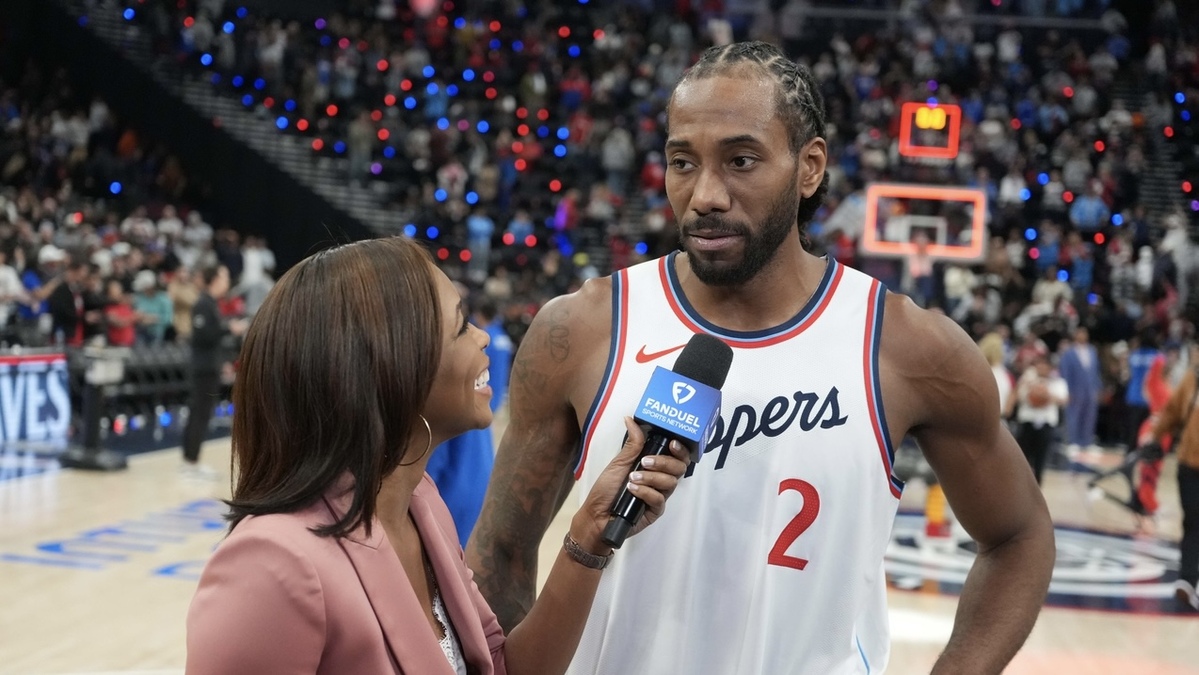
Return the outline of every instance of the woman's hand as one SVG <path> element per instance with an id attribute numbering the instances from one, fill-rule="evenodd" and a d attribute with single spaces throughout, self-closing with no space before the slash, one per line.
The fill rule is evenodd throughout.
<path id="1" fill-rule="evenodd" d="M 669 443 L 670 454 L 645 457 L 633 473 L 633 465 L 644 446 L 645 434 L 632 418 L 625 417 L 625 425 L 628 432 L 625 442 L 618 454 L 598 477 L 583 505 L 572 519 L 569 535 L 587 551 L 596 555 L 607 555 L 612 549 L 601 541 L 601 536 L 611 517 L 610 510 L 617 497 L 627 484 L 631 494 L 645 502 L 647 507 L 642 518 L 635 525 L 629 536 L 638 533 L 661 516 L 664 511 L 667 498 L 672 494 L 689 463 L 689 455 L 685 447 L 676 440 Z"/>

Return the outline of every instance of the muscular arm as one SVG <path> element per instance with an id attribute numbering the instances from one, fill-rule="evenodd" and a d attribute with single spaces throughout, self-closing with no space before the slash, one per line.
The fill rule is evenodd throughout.
<path id="1" fill-rule="evenodd" d="M 499 447 L 484 506 L 466 549 L 467 563 L 474 570 L 476 583 L 508 633 L 527 615 L 535 596 L 539 545 L 548 526 L 572 488 L 572 470 L 580 434 L 578 418 L 570 400 L 571 389 L 578 386 L 578 378 L 588 359 L 600 351 L 605 357 L 608 337 L 604 318 L 610 314 L 610 286 L 590 281 L 579 293 L 552 300 L 537 314 L 515 357 L 511 373 L 509 396 L 510 421 Z"/>
<path id="2" fill-rule="evenodd" d="M 896 403 L 897 418 L 903 421 L 892 430 L 907 429 L 916 437 L 960 522 L 978 544 L 979 552 L 962 591 L 952 635 L 933 673 L 1000 673 L 1030 633 L 1047 592 L 1055 557 L 1053 527 L 1043 496 L 1017 444 L 998 418 L 997 390 L 987 364 L 969 337 L 949 320 L 921 310 L 905 298 L 890 297 L 887 304 L 883 343 L 884 397 Z"/>

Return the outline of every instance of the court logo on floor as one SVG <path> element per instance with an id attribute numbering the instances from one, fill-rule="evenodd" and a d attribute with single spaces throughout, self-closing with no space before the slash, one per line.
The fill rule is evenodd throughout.
<path id="1" fill-rule="evenodd" d="M 60 465 L 55 455 L 47 454 L 50 450 L 61 453 L 61 448 L 56 447 L 44 452 L 38 452 L 23 448 L 16 450 L 4 445 L 0 450 L 0 482 L 33 476 L 60 470 Z"/>
<path id="2" fill-rule="evenodd" d="M 1057 554 L 1047 605 L 1145 613 L 1175 613 L 1183 610 L 1175 603 L 1173 587 L 1179 567 L 1179 553 L 1176 544 L 1151 537 L 1132 537 L 1079 528 L 1055 526 Z M 900 513 L 897 517 L 885 559 L 886 572 L 891 586 L 906 590 L 923 590 L 952 595 L 958 595 L 977 553 L 974 542 L 954 539 L 930 539 L 924 535 L 924 515 Z"/>

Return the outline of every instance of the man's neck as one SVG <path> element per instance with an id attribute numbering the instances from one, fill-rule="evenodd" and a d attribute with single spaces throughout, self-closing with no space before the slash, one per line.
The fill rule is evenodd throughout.
<path id="1" fill-rule="evenodd" d="M 736 286 L 713 286 L 704 283 L 693 273 L 685 253 L 676 256 L 674 263 L 677 276 L 688 301 L 704 319 L 721 327 L 735 331 L 755 331 L 767 329 L 784 323 L 799 313 L 819 287 L 829 263 L 827 258 L 818 258 L 796 246 L 796 252 L 787 247 L 779 251 L 776 257 L 751 280 Z"/>

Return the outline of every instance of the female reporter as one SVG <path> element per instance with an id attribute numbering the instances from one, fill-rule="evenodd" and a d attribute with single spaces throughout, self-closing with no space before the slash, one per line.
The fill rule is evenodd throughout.
<path id="1" fill-rule="evenodd" d="M 607 556 L 612 552 L 599 541 L 611 502 L 625 482 L 645 438 L 630 421 L 629 440 L 574 518 L 542 593 L 524 621 L 506 637 L 466 568 L 450 514 L 424 471 L 430 449 L 459 433 L 491 423 L 485 332 L 468 323 L 455 288 L 422 248 L 408 240 L 397 238 L 359 242 L 319 253 L 288 270 L 270 293 L 245 337 L 234 395 L 233 456 L 235 480 L 231 505 L 231 531 L 206 566 L 188 614 L 188 674 L 340 673 L 562 673 L 578 643 Z M 685 468 L 683 448 L 673 447 L 674 457 L 662 457 L 633 476 L 635 491 L 650 506 L 640 528 L 660 515 Z"/>

